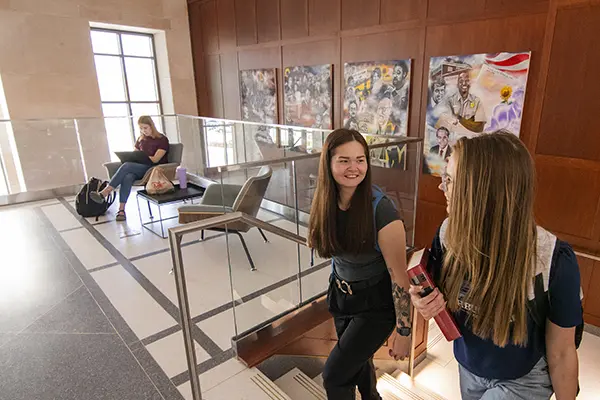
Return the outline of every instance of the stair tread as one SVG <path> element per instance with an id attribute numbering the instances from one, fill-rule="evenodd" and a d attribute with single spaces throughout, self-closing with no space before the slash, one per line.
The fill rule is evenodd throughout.
<path id="1" fill-rule="evenodd" d="M 275 384 L 279 387 L 293 400 L 311 400 L 315 399 L 320 400 L 327 400 L 327 396 L 323 387 L 311 379 L 298 368 L 295 368 L 290 371 L 275 381 Z"/>
<path id="2" fill-rule="evenodd" d="M 278 400 L 293 400 L 272 381 L 256 368 L 252 368 L 241 372 L 227 381 L 213 388 L 206 393 L 206 398 L 213 399 L 221 398 L 236 399 Z"/>
<path id="3" fill-rule="evenodd" d="M 434 392 L 418 384 L 406 374 L 403 372 L 398 372 L 398 378 L 394 378 L 394 376 L 385 373 L 380 376 L 379 381 L 378 388 L 382 393 L 382 397 L 387 400 L 388 398 L 383 395 L 383 394 L 396 396 L 388 399 L 415 400 L 446 400 L 445 398 Z"/>

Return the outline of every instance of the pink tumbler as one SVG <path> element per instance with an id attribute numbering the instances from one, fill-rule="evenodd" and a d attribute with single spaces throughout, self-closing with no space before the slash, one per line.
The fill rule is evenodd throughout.
<path id="1" fill-rule="evenodd" d="M 181 166 L 176 169 L 176 175 L 179 182 L 180 188 L 181 189 L 186 189 L 187 187 L 187 183 L 186 168 Z"/>

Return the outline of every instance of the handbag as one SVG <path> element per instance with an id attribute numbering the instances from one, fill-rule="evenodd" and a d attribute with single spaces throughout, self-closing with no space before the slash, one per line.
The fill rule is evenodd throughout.
<path id="1" fill-rule="evenodd" d="M 164 172 L 162 168 L 158 167 L 154 167 L 150 175 L 149 179 L 146 185 L 146 192 L 151 195 L 163 194 L 175 191 L 174 185 L 167 177 Z"/>

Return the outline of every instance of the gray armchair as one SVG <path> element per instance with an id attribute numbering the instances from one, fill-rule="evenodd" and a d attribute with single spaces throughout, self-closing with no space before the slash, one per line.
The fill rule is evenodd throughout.
<path id="1" fill-rule="evenodd" d="M 159 165 L 169 179 L 174 180 L 177 167 L 181 165 L 183 150 L 183 144 L 179 143 L 169 144 L 168 159 L 168 163 Z M 109 162 L 102 165 L 107 169 L 108 178 L 111 179 L 122 164 L 121 162 Z M 143 186 L 147 183 L 152 171 L 155 167 L 148 170 L 142 179 L 135 181 L 133 185 L 136 186 Z"/>
<path id="2" fill-rule="evenodd" d="M 257 176 L 248 179 L 243 186 L 238 185 L 213 183 L 208 186 L 199 204 L 182 206 L 178 209 L 179 223 L 189 223 L 232 212 L 239 211 L 251 216 L 256 217 L 259 211 L 272 175 L 272 169 L 268 166 L 263 166 Z M 239 237 L 253 272 L 256 268 L 242 234 L 249 231 L 252 227 L 242 222 L 227 224 L 227 231 L 235 234 Z M 269 242 L 261 229 L 257 228 L 265 242 Z M 210 230 L 225 231 L 225 226 L 212 228 Z M 204 230 L 200 237 L 204 240 Z"/>

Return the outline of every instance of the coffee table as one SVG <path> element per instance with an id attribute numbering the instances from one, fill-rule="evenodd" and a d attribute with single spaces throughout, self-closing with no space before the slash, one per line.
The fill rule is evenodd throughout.
<path id="1" fill-rule="evenodd" d="M 193 205 L 193 199 L 202 197 L 206 188 L 188 182 L 186 189 L 181 189 L 179 184 L 174 185 L 176 191 L 164 194 L 156 195 L 149 194 L 146 190 L 141 190 L 137 192 L 136 199 L 141 226 L 147 229 L 161 238 L 165 239 L 168 237 L 165 233 L 163 222 L 172 219 L 177 218 L 177 216 L 165 218 L 162 217 L 161 207 L 165 205 L 180 202 L 185 202 L 189 200 Z M 144 222 L 140 210 L 140 197 L 147 202 L 150 217 L 150 221 Z M 155 220 L 152 210 L 151 204 L 158 208 L 159 218 Z M 152 226 L 158 222 L 160 225 L 160 233 L 156 231 Z"/>

